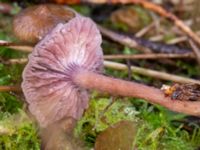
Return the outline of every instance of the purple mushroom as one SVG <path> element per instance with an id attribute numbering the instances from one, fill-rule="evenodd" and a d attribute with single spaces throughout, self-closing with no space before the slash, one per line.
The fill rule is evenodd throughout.
<path id="1" fill-rule="evenodd" d="M 88 104 L 89 97 L 88 93 L 88 89 L 94 89 L 114 95 L 143 98 L 154 104 L 159 104 L 168 108 L 174 111 L 183 112 L 197 116 L 200 115 L 199 104 L 194 102 L 171 101 L 170 97 L 166 97 L 163 92 L 159 89 L 136 83 L 113 78 L 102 75 L 103 61 L 103 55 L 101 47 L 101 43 L 102 41 L 100 33 L 95 23 L 91 19 L 81 16 L 77 16 L 66 23 L 60 23 L 36 45 L 29 57 L 29 61 L 23 72 L 23 79 L 22 88 L 27 102 L 28 102 L 30 111 L 37 119 L 41 127 L 45 127 L 65 117 L 71 117 L 77 120 L 81 117 Z"/>
<path id="2" fill-rule="evenodd" d="M 84 110 L 88 104 L 88 94 L 87 90 L 80 87 L 73 82 L 73 78 L 78 71 L 84 69 L 85 70 L 98 73 L 102 70 L 103 62 L 103 55 L 102 50 L 100 45 L 102 40 L 99 32 L 95 24 L 91 19 L 83 17 L 76 17 L 66 24 L 58 24 L 52 31 L 52 32 L 36 45 L 32 53 L 29 57 L 29 61 L 23 72 L 23 79 L 22 88 L 26 99 L 29 104 L 29 108 L 31 112 L 36 118 L 39 122 L 41 126 L 45 126 L 56 121 L 61 119 L 66 116 L 66 115 L 77 119 L 81 117 Z"/>

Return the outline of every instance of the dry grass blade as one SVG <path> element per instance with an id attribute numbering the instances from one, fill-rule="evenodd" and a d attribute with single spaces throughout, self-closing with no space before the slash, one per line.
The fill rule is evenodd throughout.
<path id="1" fill-rule="evenodd" d="M 161 20 L 157 20 L 155 21 L 142 29 L 135 34 L 136 37 L 142 37 L 143 36 L 154 27 L 156 23 L 160 21 Z"/>
<path id="2" fill-rule="evenodd" d="M 7 61 L 5 62 L 8 64 L 23 64 L 27 63 L 28 59 L 26 58 L 20 58 L 18 59 L 10 59 Z"/>

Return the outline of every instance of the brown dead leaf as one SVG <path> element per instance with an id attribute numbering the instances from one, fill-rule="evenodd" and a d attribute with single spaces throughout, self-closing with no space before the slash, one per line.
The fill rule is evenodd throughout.
<path id="1" fill-rule="evenodd" d="M 133 148 L 133 144 L 136 133 L 136 123 L 132 121 L 121 121 L 106 129 L 106 130 L 99 134 L 96 140 L 95 146 L 95 150 L 132 150 Z"/>

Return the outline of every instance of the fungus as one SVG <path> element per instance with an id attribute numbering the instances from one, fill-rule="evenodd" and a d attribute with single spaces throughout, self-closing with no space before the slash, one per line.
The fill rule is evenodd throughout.
<path id="1" fill-rule="evenodd" d="M 85 108 L 87 108 L 88 100 L 88 95 L 87 90 L 78 86 L 73 80 L 74 76 L 82 70 L 82 69 L 98 73 L 102 70 L 103 62 L 103 54 L 100 46 L 101 42 L 101 36 L 95 24 L 91 20 L 84 17 L 76 17 L 70 21 L 66 24 L 59 23 L 45 38 L 36 45 L 32 53 L 29 57 L 29 61 L 23 72 L 23 79 L 22 88 L 25 95 L 26 99 L 29 104 L 29 108 L 33 115 L 35 115 L 41 126 L 45 126 L 49 124 L 59 120 L 66 116 L 72 117 L 76 119 L 80 118 Z"/>
<path id="2" fill-rule="evenodd" d="M 33 51 L 29 56 L 29 61 L 23 72 L 23 80 L 22 87 L 26 100 L 29 105 L 29 109 L 39 122 L 40 126 L 45 127 L 65 117 L 71 117 L 77 120 L 81 117 L 84 111 L 87 107 L 89 98 L 88 91 L 92 89 L 118 96 L 124 96 L 141 98 L 155 104 L 159 104 L 168 108 L 174 111 L 182 112 L 186 112 L 189 114 L 200 115 L 200 111 L 196 102 L 193 103 L 177 101 L 172 101 L 169 97 L 165 97 L 162 91 L 158 89 L 133 82 L 126 81 L 102 75 L 103 63 L 103 55 L 101 47 L 101 43 L 102 41 L 100 32 L 94 22 L 88 18 L 80 16 L 77 16 L 65 24 L 60 23 L 36 45 Z"/>
<path id="3" fill-rule="evenodd" d="M 36 43 L 40 40 L 59 23 L 63 23 L 68 22 L 71 18 L 75 17 L 76 13 L 72 9 L 57 5 L 51 4 L 41 4 L 43 5 L 29 7 L 20 12 L 17 16 L 15 16 L 13 23 L 13 30 L 15 35 L 21 40 L 28 43 Z"/>

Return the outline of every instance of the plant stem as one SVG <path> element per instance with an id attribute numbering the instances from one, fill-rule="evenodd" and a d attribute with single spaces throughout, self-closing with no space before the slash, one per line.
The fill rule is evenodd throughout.
<path id="1" fill-rule="evenodd" d="M 166 97 L 162 91 L 153 87 L 151 87 L 137 83 L 133 82 L 125 81 L 120 79 L 116 79 L 111 77 L 109 77 L 95 73 L 90 72 L 81 70 L 81 71 L 77 72 L 73 77 L 73 81 L 79 86 L 88 89 L 94 89 L 99 91 L 108 93 L 112 95 L 121 96 L 133 97 L 145 99 L 147 101 L 154 104 L 158 104 L 163 106 L 173 111 L 184 113 L 196 116 L 200 116 L 200 102 L 183 101 L 177 100 L 173 100 L 169 97 Z"/>

